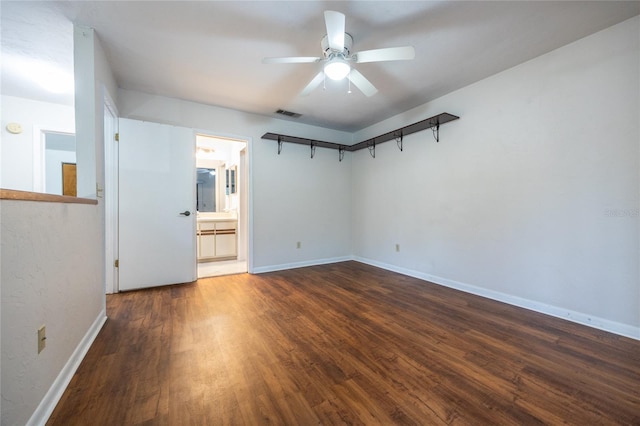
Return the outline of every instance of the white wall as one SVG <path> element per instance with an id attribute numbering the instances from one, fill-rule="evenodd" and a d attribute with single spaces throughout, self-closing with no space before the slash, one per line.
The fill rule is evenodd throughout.
<path id="1" fill-rule="evenodd" d="M 265 132 L 272 132 L 339 142 L 351 143 L 351 134 L 210 106 L 120 89 L 119 94 L 119 110 L 122 117 L 172 124 L 200 129 L 209 134 L 248 140 L 250 160 L 249 201 L 253 219 L 253 272 L 321 262 L 347 257 L 351 252 L 350 224 L 351 208 L 351 168 L 348 154 L 339 163 L 337 150 L 318 148 L 314 159 L 310 159 L 310 148 L 286 143 L 281 155 L 277 155 L 277 142 L 259 139 Z M 300 249 L 295 248 L 298 241 L 302 244 Z"/>
<path id="2" fill-rule="evenodd" d="M 2 285 L 1 312 L 1 413 L 2 425 L 44 424 L 93 339 L 105 319 L 104 218 L 104 202 L 100 199 L 98 205 L 86 205 L 4 200 L 0 202 L 1 281 Z M 97 116 L 92 127 L 78 115 L 85 125 L 79 126 L 76 135 L 77 145 L 83 145 L 84 155 L 96 163 L 92 166 L 85 165 L 85 172 L 94 174 L 92 187 L 95 194 L 96 173 L 99 186 L 104 183 L 104 141 L 102 125 L 103 109 L 102 93 L 105 86 L 112 95 L 116 94 L 114 80 L 99 42 L 90 30 L 90 43 L 85 43 L 77 54 L 88 55 L 93 63 L 81 80 L 87 83 L 76 99 L 76 104 L 88 106 L 88 113 Z M 46 350 L 37 355 L 37 328 L 44 324 L 47 329 Z M 93 103 L 84 103 L 84 95 L 92 97 Z"/>
<path id="3" fill-rule="evenodd" d="M 640 86 L 639 16 L 622 23 L 359 132 L 354 139 L 358 141 L 446 111 L 462 118 L 440 127 L 440 143 L 435 143 L 429 130 L 405 138 L 404 153 L 391 142 L 378 146 L 375 160 L 364 150 L 353 154 L 353 253 L 360 259 L 445 284 L 640 338 L 639 207 Z M 400 252 L 395 252 L 395 243 L 400 244 Z"/>
<path id="4" fill-rule="evenodd" d="M 34 190 L 33 178 L 34 152 L 34 129 L 45 130 L 66 133 L 75 133 L 75 115 L 73 106 L 55 104 L 2 95 L 0 109 L 2 113 L 1 123 L 0 172 L 0 188 L 30 191 Z M 19 134 L 11 134 L 6 129 L 6 124 L 13 122 L 21 124 L 23 132 Z"/>

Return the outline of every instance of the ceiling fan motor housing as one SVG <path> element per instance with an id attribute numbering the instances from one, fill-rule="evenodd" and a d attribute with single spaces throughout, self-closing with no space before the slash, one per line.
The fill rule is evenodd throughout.
<path id="1" fill-rule="evenodd" d="M 326 34 L 321 41 L 321 45 L 323 52 L 325 58 L 329 58 L 332 54 L 336 55 L 342 54 L 346 58 L 350 56 L 353 43 L 353 38 L 349 33 L 345 33 L 344 46 L 344 52 L 337 52 L 333 51 L 329 46 L 328 37 Z"/>

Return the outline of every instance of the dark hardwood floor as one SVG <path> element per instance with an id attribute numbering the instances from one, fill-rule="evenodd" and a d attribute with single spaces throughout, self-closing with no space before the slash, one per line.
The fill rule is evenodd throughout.
<path id="1" fill-rule="evenodd" d="M 157 425 L 278 424 L 301 425 L 330 424 L 452 424 L 495 425 L 569 424 L 581 425 L 640 424 L 640 342 L 354 262 L 349 262 L 257 275 L 239 275 L 206 279 L 190 284 L 112 295 L 107 298 L 108 319 L 47 424 L 52 425 Z"/>

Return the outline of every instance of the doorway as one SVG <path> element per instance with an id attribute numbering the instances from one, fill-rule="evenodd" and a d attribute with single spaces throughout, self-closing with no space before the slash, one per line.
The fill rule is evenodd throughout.
<path id="1" fill-rule="evenodd" d="M 196 172 L 197 224 L 196 238 L 197 252 L 197 277 L 201 278 L 248 272 L 248 208 L 247 204 L 248 184 L 247 140 L 217 136 L 208 134 L 196 134 Z"/>
<path id="2" fill-rule="evenodd" d="M 33 183 L 33 191 L 51 194 L 76 196 L 75 164 L 76 160 L 76 146 L 75 133 L 34 128 Z"/>

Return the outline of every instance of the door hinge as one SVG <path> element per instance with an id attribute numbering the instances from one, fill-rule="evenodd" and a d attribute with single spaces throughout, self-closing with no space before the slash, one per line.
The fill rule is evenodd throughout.
<path id="1" fill-rule="evenodd" d="M 116 259 L 114 262 L 114 267 L 118 268 L 119 266 L 119 259 Z"/>
<path id="2" fill-rule="evenodd" d="M 115 133 L 114 140 L 118 142 L 119 140 L 119 133 Z"/>

